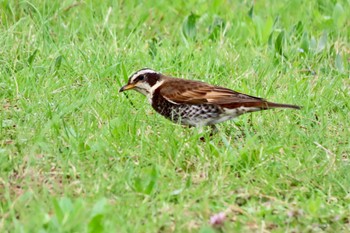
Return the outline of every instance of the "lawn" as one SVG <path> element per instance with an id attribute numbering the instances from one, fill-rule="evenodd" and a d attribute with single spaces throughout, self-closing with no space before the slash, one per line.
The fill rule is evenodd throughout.
<path id="1" fill-rule="evenodd" d="M 0 0 L 0 232 L 199 232 L 203 233 L 228 232 L 348 232 L 350 227 L 350 75 L 350 2 L 330 0 L 306 1 L 297 0 L 269 1 L 223 1 L 108 1 L 38 0 L 32 1 Z M 263 97 L 271 101 L 303 106 L 302 110 L 279 109 L 249 114 L 218 125 L 218 132 L 210 138 L 208 129 L 189 128 L 174 124 L 154 112 L 145 97 L 136 92 L 118 93 L 119 88 L 126 83 L 129 75 L 145 66 L 169 75 L 221 85 L 247 94 Z"/>

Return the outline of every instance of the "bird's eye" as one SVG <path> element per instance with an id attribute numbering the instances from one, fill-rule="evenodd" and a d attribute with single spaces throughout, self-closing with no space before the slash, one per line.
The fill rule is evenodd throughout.
<path id="1" fill-rule="evenodd" d="M 144 80 L 144 75 L 140 75 L 138 78 L 139 82 L 140 81 Z"/>

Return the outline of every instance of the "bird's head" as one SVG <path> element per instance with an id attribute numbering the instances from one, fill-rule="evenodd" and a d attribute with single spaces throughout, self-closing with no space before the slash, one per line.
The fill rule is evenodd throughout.
<path id="1" fill-rule="evenodd" d="M 130 76 L 127 84 L 122 87 L 118 92 L 122 92 L 128 90 L 134 89 L 139 92 L 148 97 L 152 95 L 155 88 L 157 86 L 162 82 L 162 78 L 161 80 L 162 75 L 160 73 L 153 70 L 152 69 L 144 68 L 134 73 Z"/>

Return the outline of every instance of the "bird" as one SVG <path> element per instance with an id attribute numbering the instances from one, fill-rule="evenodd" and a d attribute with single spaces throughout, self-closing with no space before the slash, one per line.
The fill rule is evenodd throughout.
<path id="1" fill-rule="evenodd" d="M 191 80 L 167 76 L 149 68 L 143 68 L 133 73 L 129 78 L 127 84 L 121 87 L 119 92 L 123 92 L 129 90 L 134 90 L 146 96 L 151 105 L 155 111 L 173 122 L 194 127 L 213 126 L 216 124 L 235 118 L 243 114 L 253 112 L 270 109 L 280 108 L 301 109 L 301 107 L 296 105 L 269 102 L 262 98 L 241 93 L 224 87 L 213 85 L 200 81 Z"/>

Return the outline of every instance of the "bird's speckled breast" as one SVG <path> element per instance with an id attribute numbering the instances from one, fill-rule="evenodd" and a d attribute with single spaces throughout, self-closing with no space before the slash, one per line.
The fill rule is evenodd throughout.
<path id="1" fill-rule="evenodd" d="M 152 106 L 157 112 L 173 122 L 188 125 L 206 125 L 210 121 L 219 117 L 223 110 L 218 106 L 205 104 L 194 105 L 188 104 L 175 104 L 170 102 L 161 96 L 159 93 L 155 92 L 152 99 Z"/>

